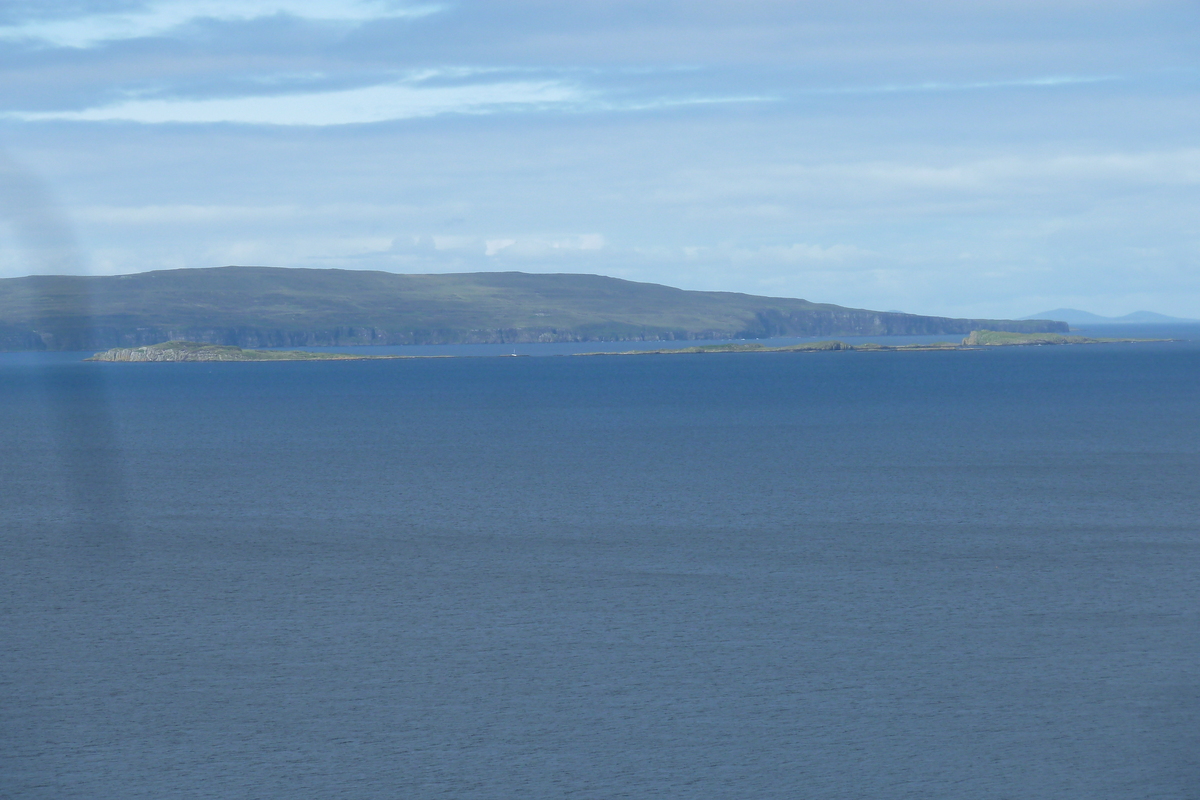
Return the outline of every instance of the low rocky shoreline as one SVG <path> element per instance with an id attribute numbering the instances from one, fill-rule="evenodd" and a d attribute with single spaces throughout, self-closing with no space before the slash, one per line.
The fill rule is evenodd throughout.
<path id="1" fill-rule="evenodd" d="M 1169 339 L 1098 339 L 1049 333 L 1028 334 L 979 330 L 974 331 L 960 342 L 890 345 L 874 343 L 852 344 L 836 340 L 772 347 L 756 342 L 617 352 L 599 352 L 576 354 L 587 356 L 614 355 L 666 355 L 716 353 L 770 353 L 839 351 L 882 352 L 953 351 L 998 346 L 1027 346 L 1157 342 L 1174 341 Z M 97 354 L 84 360 L 102 362 L 253 362 L 276 361 L 329 361 L 434 358 L 454 358 L 447 355 L 379 355 L 285 351 L 248 350 L 233 346 L 224 346 L 182 341 L 174 341 L 134 348 L 116 348 Z"/>
<path id="2" fill-rule="evenodd" d="M 182 341 L 173 341 L 134 348 L 115 348 L 92 356 L 86 361 L 113 362 L 228 362 L 366 360 L 405 358 L 409 356 L 383 355 L 366 355 L 331 353 L 314 353 L 302 351 L 275 351 L 249 350 L 234 346 L 224 346 Z"/>

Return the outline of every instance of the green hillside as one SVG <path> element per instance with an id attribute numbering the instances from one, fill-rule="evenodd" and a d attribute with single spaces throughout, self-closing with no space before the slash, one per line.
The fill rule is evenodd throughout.
<path id="1" fill-rule="evenodd" d="M 1066 324 L 1047 321 L 965 320 L 853 309 L 801 300 L 719 292 L 696 292 L 593 275 L 502 273 L 403 275 L 383 272 L 252 267 L 225 267 L 160 271 L 120 276 L 37 276 L 0 280 L 0 348 L 77 350 L 140 346 L 175 339 L 248 347 L 318 345 L 562 341 L 661 340 L 787 336 L 923 334 L 966 334 L 980 328 L 1026 332 L 1067 331 Z"/>

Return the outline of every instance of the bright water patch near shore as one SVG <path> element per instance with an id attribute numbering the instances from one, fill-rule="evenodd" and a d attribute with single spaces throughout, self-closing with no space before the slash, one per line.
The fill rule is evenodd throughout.
<path id="1" fill-rule="evenodd" d="M 771 798 L 1193 798 L 1200 781 L 1200 344 L 1188 343 L 917 352 L 275 363 L 105 365 L 21 354 L 0 357 L 0 556 L 4 705 L 0 734 L 0 795 L 24 798 L 299 797 L 384 798 L 736 797 Z"/>

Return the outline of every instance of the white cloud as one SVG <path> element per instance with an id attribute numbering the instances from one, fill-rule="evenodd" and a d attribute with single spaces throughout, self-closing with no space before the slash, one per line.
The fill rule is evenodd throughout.
<path id="1" fill-rule="evenodd" d="M 0 38 L 39 41 L 58 46 L 84 48 L 105 42 L 163 35 L 192 21 L 203 19 L 238 21 L 283 14 L 309 19 L 360 24 L 373 19 L 424 16 L 440 10 L 441 6 L 433 4 L 398 5 L 380 0 L 187 0 L 160 0 L 135 11 L 94 14 L 65 19 L 30 21 L 0 27 Z"/>
<path id="2" fill-rule="evenodd" d="M 517 242 L 513 239 L 492 239 L 485 242 L 486 246 L 485 254 L 488 256 L 493 256 L 508 247 L 510 247 Z"/>
<path id="3" fill-rule="evenodd" d="M 604 249 L 607 245 L 605 236 L 592 233 L 552 238 L 532 236 L 485 238 L 473 236 L 457 236 L 435 235 L 429 238 L 435 251 L 477 254 L 481 253 L 487 257 L 494 257 L 519 259 L 561 256 L 573 253 L 578 254 L 591 253 Z M 425 237 L 417 237 L 414 241 L 418 247 Z M 404 248 L 392 247 L 392 252 Z"/>
<path id="4" fill-rule="evenodd" d="M 460 202 L 411 204 L 356 202 L 332 203 L 286 203 L 257 205 L 235 204 L 164 204 L 127 206 L 102 204 L 74 207 L 70 215 L 73 224 L 98 225 L 110 228 L 152 228 L 176 230 L 195 227 L 253 225 L 260 229 L 266 226 L 315 226 L 334 220 L 352 219 L 364 224 L 396 224 L 398 220 L 424 219 L 464 213 L 464 207 Z"/>
<path id="5" fill-rule="evenodd" d="M 478 239 L 471 236 L 433 236 L 432 239 L 435 250 L 442 251 L 453 250 L 478 249 Z"/>
<path id="6" fill-rule="evenodd" d="M 750 250 L 737 250 L 729 254 L 736 260 L 752 260 L 796 264 L 816 262 L 843 262 L 871 255 L 870 251 L 851 245 L 838 244 L 826 247 L 812 244 L 798 243 L 787 246 L 766 246 Z"/>
<path id="7" fill-rule="evenodd" d="M 450 113 L 482 113 L 499 107 L 559 105 L 579 103 L 584 97 L 577 88 L 560 83 L 545 82 L 514 82 L 461 86 L 422 87 L 398 83 L 346 90 L 273 96 L 188 100 L 165 99 L 134 100 L 78 111 L 32 112 L 11 112 L 6 116 L 27 121 L 54 120 L 83 121 L 126 121 L 142 123 L 225 123 L 316 126 L 369 123 Z"/>
<path id="8" fill-rule="evenodd" d="M 927 82 L 908 84 L 889 84 L 827 88 L 815 88 L 802 91 L 802 94 L 873 94 L 964 91 L 1012 88 L 1021 88 L 1058 87 L 1079 84 L 1087 84 L 1107 82 L 1118 80 L 1117 76 L 1070 76 L 1062 75 L 1010 80 L 962 82 Z"/>
<path id="9" fill-rule="evenodd" d="M 301 208 L 292 205 L 254 206 L 181 204 L 126 207 L 116 206 L 97 206 L 81 207 L 74 210 L 72 216 L 76 222 L 109 225 L 143 225 L 192 224 L 209 225 L 215 223 L 244 222 L 261 223 L 267 221 L 292 221 L 301 215 Z"/>
<path id="10" fill-rule="evenodd" d="M 606 245 L 605 237 L 600 234 L 583 234 L 563 237 L 549 238 L 534 236 L 523 237 L 502 241 L 510 242 L 497 250 L 494 254 L 510 258 L 541 258 L 561 256 L 570 253 L 591 253 L 604 249 Z"/>
<path id="11" fill-rule="evenodd" d="M 1136 153 L 1119 152 L 1025 157 L 1014 156 L 962 162 L 954 165 L 906 164 L 887 162 L 822 167 L 818 170 L 829 174 L 839 173 L 848 179 L 854 178 L 906 188 L 943 189 L 976 192 L 989 189 L 1010 189 L 1016 186 L 1040 187 L 1051 181 L 1085 183 L 1105 181 L 1159 185 L 1185 185 L 1200 182 L 1200 149 L 1188 148 L 1178 150 Z"/>

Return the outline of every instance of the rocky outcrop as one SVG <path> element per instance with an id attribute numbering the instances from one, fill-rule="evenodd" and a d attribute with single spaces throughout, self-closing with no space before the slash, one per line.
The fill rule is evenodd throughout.
<path id="1" fill-rule="evenodd" d="M 1027 333 L 993 330 L 973 330 L 961 343 L 966 346 L 1032 345 L 1097 343 L 1103 340 L 1075 336 L 1068 336 L 1052 333 Z"/>
<path id="2" fill-rule="evenodd" d="M 134 348 L 115 348 L 95 355 L 87 360 L 115 362 L 161 362 L 216 361 L 247 361 L 246 352 L 238 348 L 216 347 L 193 348 L 175 347 L 159 345 Z"/>
<path id="3" fill-rule="evenodd" d="M 85 360 L 112 362 L 235 362 L 258 361 L 310 361 L 388 359 L 404 357 L 391 355 L 356 355 L 340 353 L 316 353 L 303 351 L 257 350 L 245 349 L 235 346 L 216 345 L 189 341 L 172 341 L 135 348 L 114 348 Z"/>

